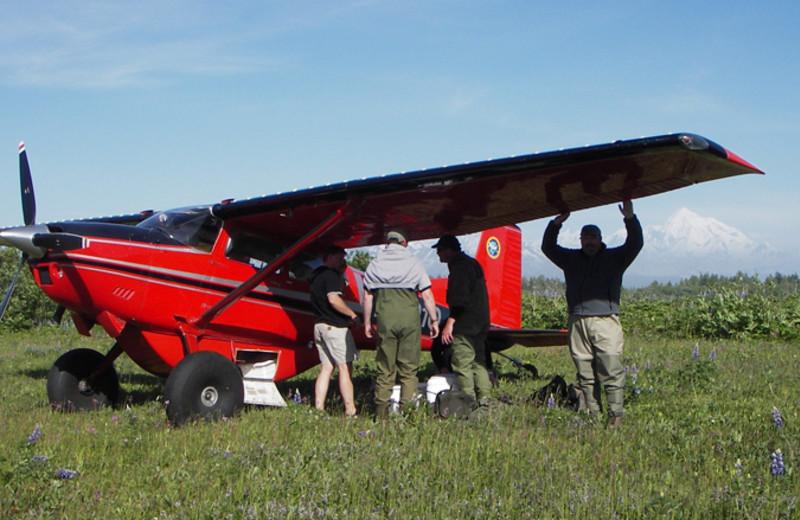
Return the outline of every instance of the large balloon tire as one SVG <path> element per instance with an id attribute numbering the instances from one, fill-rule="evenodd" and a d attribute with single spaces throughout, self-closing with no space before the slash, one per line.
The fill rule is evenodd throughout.
<path id="1" fill-rule="evenodd" d="M 215 421 L 225 417 L 232 417 L 243 407 L 244 397 L 244 387 L 241 371 L 229 360 L 216 352 L 202 351 L 190 355 L 181 360 L 167 378 L 164 394 L 167 417 L 172 424 L 177 426 L 193 420 Z"/>
<path id="2" fill-rule="evenodd" d="M 57 359 L 49 371 L 47 379 L 47 391 L 50 404 L 54 409 L 68 412 L 94 410 L 115 405 L 119 394 L 119 380 L 115 369 L 111 365 L 98 376 L 90 387 L 82 388 L 82 381 L 86 380 L 101 364 L 105 358 L 103 354 L 94 350 L 82 348 L 68 351 Z"/>

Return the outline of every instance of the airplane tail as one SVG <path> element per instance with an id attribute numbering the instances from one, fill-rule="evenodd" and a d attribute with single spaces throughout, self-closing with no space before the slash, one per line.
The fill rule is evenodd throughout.
<path id="1" fill-rule="evenodd" d="M 522 283 L 521 260 L 522 251 L 521 230 L 515 224 L 483 231 L 475 256 L 476 260 L 483 266 L 489 292 L 490 314 L 490 322 L 492 326 L 516 329 L 521 328 L 521 301 Z"/>

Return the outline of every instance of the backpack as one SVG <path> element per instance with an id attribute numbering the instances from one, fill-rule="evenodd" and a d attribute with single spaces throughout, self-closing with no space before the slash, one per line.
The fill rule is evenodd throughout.
<path id="1" fill-rule="evenodd" d="M 532 398 L 534 405 L 539 406 L 544 406 L 552 396 L 555 406 L 562 407 L 574 411 L 581 411 L 586 408 L 584 395 L 579 385 L 575 383 L 567 385 L 564 379 L 560 376 L 556 374 L 550 382 L 539 390 Z"/>
<path id="2" fill-rule="evenodd" d="M 550 397 L 553 397 L 556 404 L 559 405 L 565 402 L 567 398 L 567 385 L 564 379 L 560 375 L 556 375 L 550 382 L 534 394 L 533 401 L 536 406 L 541 406 L 545 405 Z"/>
<path id="3" fill-rule="evenodd" d="M 436 395 L 434 406 L 434 413 L 442 418 L 468 418 L 470 413 L 477 407 L 473 397 L 462 390 L 443 390 Z"/>

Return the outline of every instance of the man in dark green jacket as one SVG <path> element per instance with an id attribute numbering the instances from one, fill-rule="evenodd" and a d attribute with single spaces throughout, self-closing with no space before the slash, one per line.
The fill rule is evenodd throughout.
<path id="1" fill-rule="evenodd" d="M 588 411 L 593 414 L 601 414 L 601 392 L 605 389 L 610 428 L 615 428 L 620 424 L 623 413 L 623 394 L 625 378 L 625 370 L 622 364 L 623 334 L 619 319 L 619 304 L 623 273 L 636 257 L 643 246 L 643 237 L 641 225 L 633 212 L 632 201 L 626 200 L 620 206 L 627 232 L 627 240 L 621 247 L 609 248 L 602 242 L 601 230 L 595 225 L 585 225 L 581 232 L 581 249 L 568 249 L 557 245 L 557 238 L 563 222 L 569 217 L 569 212 L 562 213 L 548 224 L 543 237 L 542 250 L 546 256 L 564 272 L 569 316 L 568 324 L 570 353 L 577 369 L 578 382 L 584 394 Z"/>
<path id="2" fill-rule="evenodd" d="M 491 383 L 483 358 L 490 320 L 488 295 L 484 273 L 480 264 L 473 258 L 462 252 L 460 243 L 456 237 L 448 234 L 442 236 L 434 246 L 442 263 L 447 263 L 449 271 L 448 284 L 446 298 L 449 310 L 449 315 L 443 327 L 441 340 L 444 345 L 451 345 L 452 349 L 451 365 L 458 384 L 461 389 L 475 398 L 477 403 L 489 398 L 491 390 Z"/>

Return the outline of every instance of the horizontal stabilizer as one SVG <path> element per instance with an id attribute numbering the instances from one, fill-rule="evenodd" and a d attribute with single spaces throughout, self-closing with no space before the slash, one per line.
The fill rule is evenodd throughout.
<path id="1" fill-rule="evenodd" d="M 516 345 L 521 345 L 527 347 L 540 347 L 563 346 L 568 344 L 568 335 L 567 330 L 563 329 L 490 329 L 487 340 L 489 343 L 492 351 L 501 351 Z"/>

